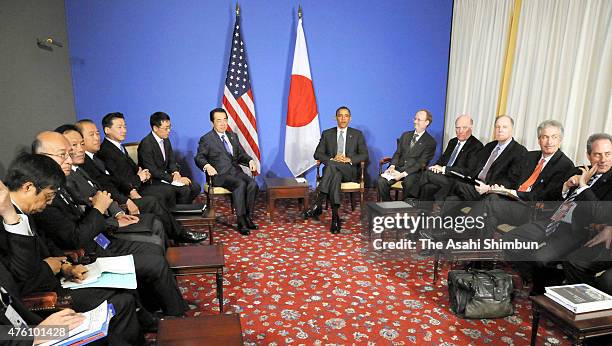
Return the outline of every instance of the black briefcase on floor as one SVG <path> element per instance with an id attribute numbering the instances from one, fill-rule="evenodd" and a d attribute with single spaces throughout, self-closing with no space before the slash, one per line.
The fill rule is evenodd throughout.
<path id="1" fill-rule="evenodd" d="M 499 318 L 508 316 L 514 314 L 514 309 L 512 303 L 513 284 L 511 275 L 500 269 L 488 270 L 453 270 L 448 273 L 448 283 L 450 306 L 452 312 L 463 318 L 472 318 L 476 319 L 487 318 Z"/>

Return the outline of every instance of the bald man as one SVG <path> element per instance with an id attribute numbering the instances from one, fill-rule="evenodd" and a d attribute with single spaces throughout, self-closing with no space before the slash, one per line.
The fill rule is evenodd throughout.
<path id="1" fill-rule="evenodd" d="M 84 206 L 76 204 L 74 199 L 64 186 L 60 186 L 50 205 L 40 212 L 34 215 L 39 234 L 60 248 L 65 249 L 83 248 L 88 252 L 94 252 L 99 256 L 115 256 L 133 254 L 139 293 L 145 306 L 161 307 L 165 315 L 176 316 L 183 315 L 187 308 L 172 274 L 164 257 L 164 248 L 149 243 L 120 239 L 111 231 L 104 215 L 112 202 L 111 196 L 104 192 L 98 192 L 91 200 L 91 205 Z M 35 153 L 45 155 L 53 159 L 62 169 L 65 175 L 70 176 L 72 168 L 71 146 L 64 136 L 58 133 L 48 131 L 39 134 L 32 145 L 32 149 Z M 99 240 L 102 235 L 107 241 Z"/>
<path id="2" fill-rule="evenodd" d="M 445 151 L 435 164 L 422 174 L 419 184 L 413 184 L 408 187 L 408 192 L 411 197 L 418 197 L 421 202 L 433 201 L 435 193 L 452 182 L 451 178 L 449 178 L 450 171 L 454 169 L 464 169 L 467 165 L 470 157 L 483 148 L 483 144 L 472 134 L 473 128 L 473 119 L 468 115 L 459 115 L 455 121 L 455 132 L 456 136 L 449 141 Z"/>

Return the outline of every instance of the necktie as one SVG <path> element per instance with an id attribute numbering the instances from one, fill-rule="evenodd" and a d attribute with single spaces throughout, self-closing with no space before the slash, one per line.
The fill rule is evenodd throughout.
<path id="1" fill-rule="evenodd" d="M 344 155 L 344 148 L 345 144 L 344 137 L 344 131 L 340 131 L 338 138 L 337 149 L 337 154 L 340 155 Z"/>
<path id="2" fill-rule="evenodd" d="M 233 154 L 232 150 L 229 145 L 229 144 L 226 139 L 225 135 L 221 135 L 222 141 L 224 145 L 225 149 L 230 156 L 234 155 Z"/>
<path id="3" fill-rule="evenodd" d="M 556 231 L 564 218 L 573 208 L 570 204 L 574 201 L 578 194 L 576 192 L 579 188 L 575 188 L 573 191 L 563 202 L 557 209 L 551 218 L 553 221 L 546 227 L 545 232 L 547 237 Z M 599 175 L 593 175 L 589 180 L 587 184 L 590 187 Z"/>
<path id="4" fill-rule="evenodd" d="M 418 140 L 418 135 L 415 133 L 414 133 L 410 143 L 410 149 L 412 149 Z"/>
<path id="5" fill-rule="evenodd" d="M 103 172 L 107 175 L 109 174 L 105 166 L 104 161 L 101 160 L 101 159 L 94 155 L 92 160 L 98 169 Z"/>
<path id="6" fill-rule="evenodd" d="M 448 162 L 447 161 L 447 166 L 453 166 L 454 163 L 461 149 L 461 145 L 463 145 L 459 142 L 458 142 L 454 149 Z"/>
<path id="7" fill-rule="evenodd" d="M 166 161 L 166 156 L 164 144 L 164 140 L 162 138 L 159 142 L 159 146 L 161 150 L 164 161 Z"/>
<path id="8" fill-rule="evenodd" d="M 528 179 L 519 186 L 518 191 L 521 192 L 525 192 L 534 184 L 542 170 L 543 165 L 545 161 L 544 159 L 541 159 L 538 164 L 535 168 L 533 172 Z"/>
<path id="9" fill-rule="evenodd" d="M 78 166 L 75 172 L 81 176 L 93 187 L 99 190 L 96 183 L 95 183 L 83 169 L 79 167 Z"/>
<path id="10" fill-rule="evenodd" d="M 119 147 L 122 153 L 125 154 L 126 154 L 126 151 L 123 145 L 119 145 Z"/>
<path id="11" fill-rule="evenodd" d="M 478 176 L 478 179 L 484 182 L 486 179 L 489 170 L 492 165 L 496 159 L 499 153 L 500 148 L 501 147 L 497 146 L 496 147 L 491 154 L 485 165 L 481 171 Z"/>

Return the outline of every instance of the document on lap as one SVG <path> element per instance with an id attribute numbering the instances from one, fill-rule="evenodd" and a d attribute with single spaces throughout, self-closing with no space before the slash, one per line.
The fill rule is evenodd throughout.
<path id="1" fill-rule="evenodd" d="M 117 288 L 136 289 L 136 283 L 135 268 L 132 255 L 109 257 L 99 257 L 95 262 L 85 266 L 87 270 L 85 279 L 78 283 L 62 279 L 62 287 L 67 288 L 74 289 L 94 287 L 108 287 Z"/>
<path id="2" fill-rule="evenodd" d="M 185 184 L 179 181 L 173 181 L 170 183 L 164 180 L 161 180 L 162 183 L 168 184 L 179 187 L 185 186 Z"/>
<path id="3" fill-rule="evenodd" d="M 41 345 L 42 346 L 55 346 L 79 344 L 86 344 L 104 337 L 108 334 L 108 328 L 109 322 L 114 314 L 114 307 L 106 301 L 104 301 L 97 307 L 81 314 L 86 318 L 80 325 L 69 331 L 65 339 L 57 340 L 58 339 L 52 340 Z"/>

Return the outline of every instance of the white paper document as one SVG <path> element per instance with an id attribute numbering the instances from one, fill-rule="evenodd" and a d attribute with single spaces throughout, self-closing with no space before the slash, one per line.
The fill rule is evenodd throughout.
<path id="1" fill-rule="evenodd" d="M 131 286 L 131 277 L 135 277 L 135 268 L 132 255 L 124 255 L 126 256 L 106 257 L 99 257 L 95 262 L 85 266 L 87 269 L 86 278 L 79 283 L 62 279 L 62 287 L 67 288 L 84 288 L 84 286 L 91 287 L 116 287 L 117 285 L 122 286 L 122 282 Z M 112 285 L 112 286 L 89 285 L 101 281 L 102 281 Z"/>

